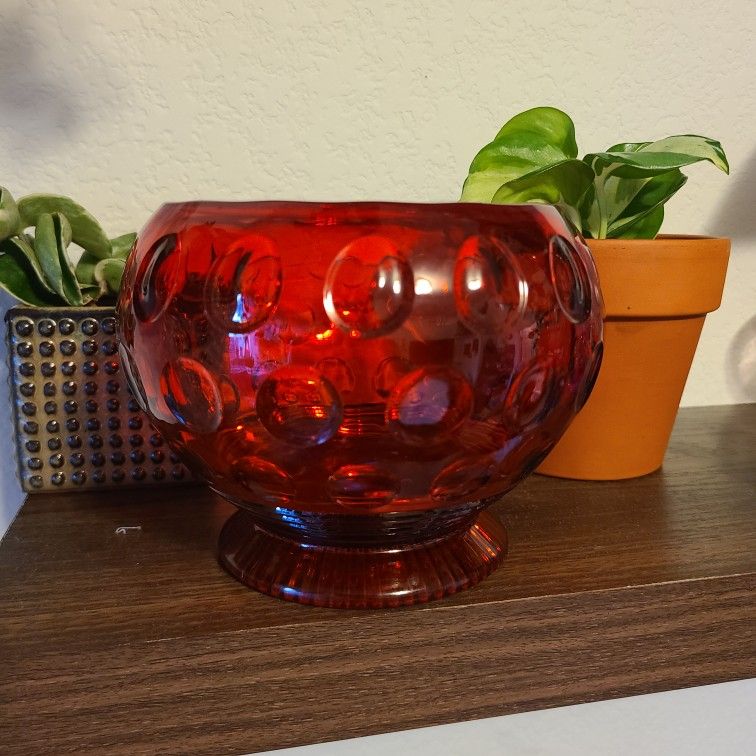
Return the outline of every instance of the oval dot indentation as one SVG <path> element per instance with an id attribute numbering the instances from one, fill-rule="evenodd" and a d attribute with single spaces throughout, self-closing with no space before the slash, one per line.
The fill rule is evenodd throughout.
<path id="1" fill-rule="evenodd" d="M 16 332 L 19 336 L 26 337 L 30 336 L 33 332 L 34 328 L 34 322 L 27 318 L 21 318 L 15 322 L 15 328 Z"/>
<path id="2" fill-rule="evenodd" d="M 454 293 L 456 306 L 461 319 L 474 331 L 484 333 L 495 333 L 507 327 L 523 314 L 527 305 L 528 286 L 515 257 L 505 245 L 497 239 L 475 236 L 466 240 L 460 248 L 455 265 L 454 276 Z"/>
<path id="3" fill-rule="evenodd" d="M 90 337 L 98 333 L 99 327 L 97 320 L 92 318 L 86 318 L 81 322 L 80 327 L 83 334 Z"/>
<path id="4" fill-rule="evenodd" d="M 72 319 L 68 318 L 62 318 L 58 323 L 58 328 L 59 332 L 63 335 L 70 335 L 74 332 L 76 325 Z"/>
<path id="5" fill-rule="evenodd" d="M 149 412 L 145 390 L 141 380 L 133 364 L 132 359 L 130 354 L 122 342 L 118 342 L 118 350 L 122 365 L 132 394 L 142 411 Z"/>
<path id="6" fill-rule="evenodd" d="M 272 462 L 256 456 L 246 456 L 235 461 L 231 467 L 231 474 L 234 480 L 252 493 L 258 500 L 270 503 L 289 503 L 294 497 L 295 487 L 291 476 Z"/>
<path id="7" fill-rule="evenodd" d="M 571 242 L 565 238 L 557 235 L 552 237 L 549 241 L 549 268 L 551 280 L 559 307 L 571 322 L 578 323 L 585 321 L 591 313 L 591 291 L 590 282 L 582 260 Z"/>
<path id="8" fill-rule="evenodd" d="M 322 360 L 317 363 L 316 368 L 319 373 L 329 380 L 332 385 L 336 388 L 340 396 L 347 396 L 353 391 L 355 383 L 355 377 L 353 371 L 345 361 L 340 358 L 334 357 L 330 357 Z"/>
<path id="9" fill-rule="evenodd" d="M 337 391 L 330 381 L 311 368 L 296 366 L 287 366 L 276 371 L 267 377 L 257 393 L 256 408 L 260 421 L 273 436 L 295 445 L 311 446 L 323 443 L 333 436 L 341 423 L 343 412 L 342 402 Z"/>
<path id="10" fill-rule="evenodd" d="M 166 364 L 161 374 L 160 385 L 168 407 L 175 417 L 190 430 L 200 433 L 210 433 L 217 429 L 221 422 L 223 414 L 223 402 L 219 387 L 211 374 L 202 364 L 191 358 L 181 357 Z"/>
<path id="11" fill-rule="evenodd" d="M 517 375 L 510 386 L 505 403 L 505 410 L 510 421 L 519 431 L 544 419 L 559 400 L 558 384 L 550 362 L 532 364 Z"/>
<path id="12" fill-rule="evenodd" d="M 356 239 L 341 250 L 332 262 L 326 275 L 323 293 L 323 303 L 329 318 L 338 326 L 352 336 L 368 338 L 388 333 L 400 326 L 410 313 L 415 296 L 412 270 L 403 255 L 389 239 L 376 235 L 370 235 Z"/>
<path id="13" fill-rule="evenodd" d="M 45 337 L 49 337 L 53 335 L 55 331 L 56 326 L 55 322 L 49 319 L 43 319 L 39 321 L 37 326 L 39 334 Z"/>
<path id="14" fill-rule="evenodd" d="M 176 234 L 169 234 L 157 240 L 148 251 L 142 260 L 138 271 L 133 300 L 134 311 L 138 319 L 144 322 L 151 322 L 157 319 L 165 310 L 178 292 L 182 284 L 179 267 L 178 238 Z"/>
<path id="15" fill-rule="evenodd" d="M 385 414 L 388 427 L 406 441 L 413 443 L 438 442 L 447 437 L 462 425 L 471 413 L 473 404 L 473 390 L 464 377 L 453 369 L 444 367 L 429 367 L 416 370 L 403 377 L 395 386 L 387 402 Z"/>
<path id="16" fill-rule="evenodd" d="M 223 408 L 222 410 L 224 422 L 230 422 L 236 417 L 240 404 L 240 397 L 238 389 L 231 379 L 223 375 L 218 378 L 218 385 L 222 401 Z"/>
<path id="17" fill-rule="evenodd" d="M 394 475 L 371 464 L 355 464 L 340 467 L 329 477 L 327 487 L 329 496 L 338 503 L 346 507 L 356 507 L 360 509 L 381 506 L 387 504 L 397 495 L 400 489 L 400 482 Z"/>
<path id="18" fill-rule="evenodd" d="M 290 303 L 285 306 L 282 302 L 276 310 L 275 318 L 269 324 L 265 326 L 266 338 L 279 341 L 288 345 L 297 345 L 302 344 L 326 330 L 330 324 L 327 319 L 322 307 L 316 308 L 304 306 L 302 302 L 295 306 Z"/>
<path id="19" fill-rule="evenodd" d="M 210 272 L 205 288 L 205 309 L 209 319 L 219 327 L 228 332 L 245 333 L 255 329 L 268 319 L 278 303 L 282 284 L 282 270 L 281 263 L 272 241 L 264 236 L 255 233 L 235 242 L 230 249 L 215 262 Z"/>
<path id="20" fill-rule="evenodd" d="M 436 476 L 431 485 L 431 498 L 441 501 L 450 502 L 468 501 L 474 499 L 478 491 L 486 485 L 491 478 L 496 466 L 495 459 L 488 457 L 472 456 L 456 460 L 448 465 Z"/>
<path id="21" fill-rule="evenodd" d="M 410 364 L 404 359 L 397 356 L 390 356 L 381 361 L 376 370 L 374 378 L 374 387 L 377 394 L 383 398 L 387 398 L 400 379 L 410 371 Z"/>

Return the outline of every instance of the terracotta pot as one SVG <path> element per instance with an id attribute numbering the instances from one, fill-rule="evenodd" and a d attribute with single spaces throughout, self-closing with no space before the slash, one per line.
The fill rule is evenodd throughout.
<path id="1" fill-rule="evenodd" d="M 730 247 L 729 239 L 686 236 L 662 236 L 652 240 L 592 240 L 588 242 L 595 259 L 605 300 L 604 360 L 593 393 L 576 419 L 537 471 L 545 475 L 588 480 L 613 480 L 640 476 L 657 470 L 662 464 L 676 414 L 706 314 L 720 306 Z"/>

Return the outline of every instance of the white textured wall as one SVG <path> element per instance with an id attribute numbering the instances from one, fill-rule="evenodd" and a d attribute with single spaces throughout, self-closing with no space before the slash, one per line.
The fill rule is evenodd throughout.
<path id="1" fill-rule="evenodd" d="M 161 202 L 182 199 L 394 199 L 423 201 L 456 199 L 470 159 L 508 117 L 527 107 L 547 103 L 568 111 L 576 121 L 581 151 L 600 149 L 618 141 L 654 139 L 673 133 L 700 133 L 720 138 L 734 168 L 729 179 L 708 165 L 692 167 L 690 184 L 669 205 L 666 231 L 731 235 L 734 247 L 724 305 L 708 322 L 683 403 L 713 404 L 756 399 L 756 143 L 755 4 L 753 0 L 695 1 L 515 0 L 309 1 L 197 0 L 0 0 L 0 182 L 17 194 L 43 190 L 70 193 L 90 208 L 114 235 L 139 227 Z"/>

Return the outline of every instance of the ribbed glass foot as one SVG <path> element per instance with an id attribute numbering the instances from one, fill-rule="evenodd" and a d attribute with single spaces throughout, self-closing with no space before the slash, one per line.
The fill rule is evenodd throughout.
<path id="1" fill-rule="evenodd" d="M 496 516 L 474 507 L 470 516 L 456 523 L 455 529 L 439 537 L 416 544 L 405 541 L 395 545 L 333 546 L 322 542 L 308 543 L 260 527 L 251 513 L 241 510 L 228 520 L 220 534 L 219 557 L 223 567 L 242 583 L 265 594 L 300 603 L 335 608 L 371 608 L 394 607 L 427 602 L 473 586 L 494 571 L 506 554 L 506 532 Z M 324 516 L 324 530 L 350 531 L 354 516 Z"/>

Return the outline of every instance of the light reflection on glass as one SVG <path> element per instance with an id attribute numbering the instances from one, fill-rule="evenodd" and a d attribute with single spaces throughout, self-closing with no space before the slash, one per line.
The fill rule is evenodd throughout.
<path id="1" fill-rule="evenodd" d="M 424 278 L 418 278 L 415 283 L 415 295 L 424 295 L 431 294 L 433 290 L 432 284 L 428 279 Z"/>

